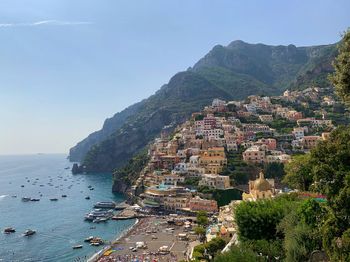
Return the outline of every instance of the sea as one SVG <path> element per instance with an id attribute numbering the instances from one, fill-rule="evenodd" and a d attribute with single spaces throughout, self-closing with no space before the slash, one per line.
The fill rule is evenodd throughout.
<path id="1" fill-rule="evenodd" d="M 91 246 L 82 240 L 90 236 L 96 236 L 108 241 L 114 240 L 134 224 L 136 220 L 112 221 L 97 224 L 85 221 L 83 216 L 93 209 L 94 202 L 103 201 L 113 201 L 120 202 L 124 200 L 122 195 L 112 193 L 112 174 L 86 174 L 72 175 L 71 170 L 72 164 L 67 160 L 67 156 L 62 154 L 39 154 L 35 155 L 0 156 L 0 261 L 63 261 L 86 261 L 90 256 L 99 251 L 102 247 Z M 21 197 L 40 198 L 39 202 L 22 202 Z M 4 227 L 14 227 L 16 232 L 8 235 L 3 233 Z M 36 230 L 36 234 L 29 237 L 23 236 L 23 232 L 28 229 Z M 73 249 L 72 246 L 82 244 L 83 249 Z M 50 201 L 50 198 L 58 198 L 58 201 Z M 90 200 L 85 200 L 86 196 L 90 196 Z M 90 191 L 89 186 L 95 189 Z"/>

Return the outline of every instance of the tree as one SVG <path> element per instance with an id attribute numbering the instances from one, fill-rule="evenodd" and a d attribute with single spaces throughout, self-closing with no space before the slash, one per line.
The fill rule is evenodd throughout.
<path id="1" fill-rule="evenodd" d="M 277 226 L 283 218 L 285 214 L 293 202 L 283 197 L 271 200 L 264 200 L 253 202 L 242 202 L 235 210 L 235 220 L 238 227 L 238 233 L 239 239 L 243 241 L 258 240 L 264 239 L 267 240 L 275 240 L 281 236 L 277 231 Z"/>
<path id="2" fill-rule="evenodd" d="M 329 78 L 335 87 L 336 93 L 346 104 L 350 104 L 350 28 L 344 34 L 342 40 L 338 46 L 338 54 L 333 63 L 334 71 L 333 75 L 332 73 Z"/>
<path id="3" fill-rule="evenodd" d="M 205 228 L 201 226 L 198 226 L 194 228 L 194 232 L 198 235 L 200 240 L 203 241 L 204 241 L 206 232 Z"/>
<path id="4" fill-rule="evenodd" d="M 320 142 L 311 152 L 310 162 L 312 166 L 312 174 L 314 178 L 315 190 L 327 196 L 327 205 L 329 208 L 329 213 L 323 227 L 323 246 L 332 260 L 339 260 L 343 259 L 344 247 L 342 243 L 343 234 L 350 228 L 350 127 L 339 127 L 332 132 L 328 140 Z M 350 252 L 349 248 L 346 252 Z"/>
<path id="5" fill-rule="evenodd" d="M 197 214 L 197 224 L 201 226 L 207 226 L 209 222 L 208 217 L 208 216 L 207 212 L 203 211 L 198 211 Z"/>
<path id="6" fill-rule="evenodd" d="M 217 262 L 244 262 L 251 262 L 266 261 L 262 257 L 258 257 L 257 254 L 250 249 L 244 247 L 234 246 L 227 252 L 216 257 L 214 261 Z"/>
<path id="7" fill-rule="evenodd" d="M 305 191 L 309 190 L 310 187 L 313 181 L 313 179 L 311 173 L 310 155 L 309 154 L 305 154 L 303 155 L 297 155 L 293 157 L 291 162 L 287 163 L 285 166 L 285 170 L 286 174 L 283 180 L 283 182 L 287 184 L 289 186 L 294 189 L 299 189 L 297 190 Z"/>
<path id="8" fill-rule="evenodd" d="M 225 247 L 226 243 L 222 238 L 217 237 L 213 239 L 204 245 L 209 255 L 210 254 L 214 258 L 217 252 L 222 250 Z"/>
<path id="9" fill-rule="evenodd" d="M 273 163 L 267 163 L 264 167 L 264 173 L 266 178 L 271 178 L 280 179 L 285 176 L 284 165 L 283 163 L 271 162 Z"/>

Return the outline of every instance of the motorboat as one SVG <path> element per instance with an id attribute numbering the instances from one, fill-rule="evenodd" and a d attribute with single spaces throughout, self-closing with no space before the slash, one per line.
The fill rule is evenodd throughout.
<path id="1" fill-rule="evenodd" d="M 38 198 L 31 198 L 31 200 L 30 201 L 36 202 L 41 200 Z"/>
<path id="2" fill-rule="evenodd" d="M 96 208 L 114 208 L 116 207 L 116 203 L 111 201 L 101 201 L 103 202 L 98 202 L 93 206 Z"/>
<path id="3" fill-rule="evenodd" d="M 34 230 L 29 229 L 24 232 L 24 236 L 30 236 L 35 234 L 37 232 Z"/>
<path id="4" fill-rule="evenodd" d="M 4 230 L 5 235 L 6 234 L 8 234 L 16 232 L 16 230 L 14 228 L 10 227 L 6 228 Z"/>
<path id="5" fill-rule="evenodd" d="M 75 249 L 79 249 L 83 248 L 83 245 L 76 245 L 71 248 Z"/>
<path id="6" fill-rule="evenodd" d="M 56 198 L 50 198 L 50 201 L 58 201 L 58 199 Z"/>
<path id="7" fill-rule="evenodd" d="M 63 194 L 62 197 L 63 198 L 67 197 L 67 195 Z"/>
<path id="8" fill-rule="evenodd" d="M 22 201 L 25 202 L 31 201 L 31 198 L 29 197 L 22 197 Z"/>
<path id="9" fill-rule="evenodd" d="M 88 196 L 85 197 L 86 200 L 90 200 L 90 197 Z"/>
<path id="10" fill-rule="evenodd" d="M 84 239 L 84 242 L 91 242 L 92 238 L 93 239 L 95 238 L 92 236 L 87 237 L 89 238 Z"/>
<path id="11" fill-rule="evenodd" d="M 107 222 L 108 218 L 104 217 L 99 217 L 95 218 L 92 222 L 94 223 Z"/>

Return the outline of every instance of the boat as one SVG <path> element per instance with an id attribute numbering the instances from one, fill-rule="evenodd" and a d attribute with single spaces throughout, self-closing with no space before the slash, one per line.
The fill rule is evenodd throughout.
<path id="1" fill-rule="evenodd" d="M 114 209 L 117 210 L 123 210 L 129 206 L 126 202 L 123 202 L 121 203 L 117 205 L 116 205 Z"/>
<path id="2" fill-rule="evenodd" d="M 84 242 L 91 242 L 91 240 L 95 239 L 93 238 L 95 237 L 91 236 L 89 237 L 85 239 L 84 238 Z"/>
<path id="3" fill-rule="evenodd" d="M 116 206 L 115 202 L 109 201 L 111 202 L 107 201 L 103 201 L 105 202 L 97 202 L 94 206 L 94 208 L 115 208 Z"/>
<path id="4" fill-rule="evenodd" d="M 4 230 L 5 235 L 6 234 L 8 234 L 16 232 L 16 230 L 14 228 L 10 227 L 6 228 Z"/>
<path id="5" fill-rule="evenodd" d="M 24 185 L 21 185 L 21 187 L 24 187 Z"/>
<path id="6" fill-rule="evenodd" d="M 76 245 L 71 248 L 75 249 L 79 249 L 83 248 L 83 245 Z"/>
<path id="7" fill-rule="evenodd" d="M 67 195 L 63 194 L 62 196 L 63 198 L 67 197 Z"/>
<path id="8" fill-rule="evenodd" d="M 35 234 L 37 232 L 34 230 L 29 229 L 24 232 L 24 236 L 30 236 Z"/>
<path id="9" fill-rule="evenodd" d="M 86 196 L 85 199 L 88 200 L 91 198 L 88 196 Z"/>
<path id="10" fill-rule="evenodd" d="M 30 201 L 36 202 L 41 200 L 37 198 L 36 198 L 31 198 L 31 200 Z"/>
<path id="11" fill-rule="evenodd" d="M 91 189 L 90 187 L 90 190 L 94 190 L 93 186 Z"/>
<path id="12" fill-rule="evenodd" d="M 29 197 L 22 197 L 22 201 L 25 202 L 31 201 L 31 198 Z"/>
<path id="13" fill-rule="evenodd" d="M 58 201 L 58 199 L 56 198 L 50 198 L 50 201 Z"/>
<path id="14" fill-rule="evenodd" d="M 70 169 L 70 167 L 65 167 L 66 170 Z"/>
<path id="15" fill-rule="evenodd" d="M 107 222 L 108 218 L 104 217 L 99 217 L 95 218 L 92 222 L 94 223 Z"/>

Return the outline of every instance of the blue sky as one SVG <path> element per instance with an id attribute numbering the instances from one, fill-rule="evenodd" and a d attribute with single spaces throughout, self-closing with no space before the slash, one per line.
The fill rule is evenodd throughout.
<path id="1" fill-rule="evenodd" d="M 42 152 L 67 152 L 69 148 L 92 132 L 101 128 L 104 120 L 127 106 L 151 95 L 174 74 L 179 71 L 185 70 L 203 56 L 216 44 L 226 45 L 233 40 L 239 39 L 252 43 L 310 45 L 334 43 L 340 39 L 340 33 L 350 26 L 350 1 L 313 0 L 303 1 L 236 1 L 182 0 L 172 1 L 150 0 L 146 1 L 90 0 L 0 0 L 0 154 L 22 154 Z"/>

